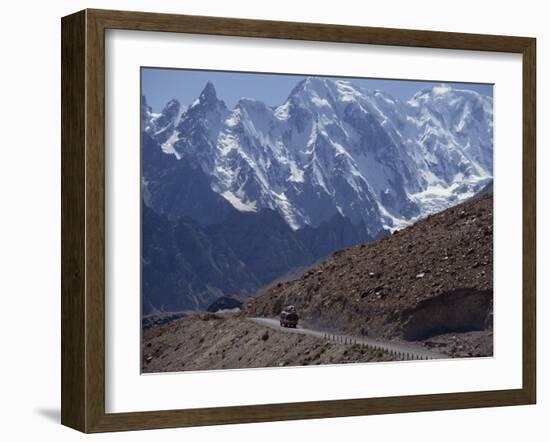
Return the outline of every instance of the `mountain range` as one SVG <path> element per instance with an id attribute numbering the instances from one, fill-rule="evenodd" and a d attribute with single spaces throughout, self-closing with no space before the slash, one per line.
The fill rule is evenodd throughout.
<path id="1" fill-rule="evenodd" d="M 470 198 L 493 181 L 493 99 L 475 92 L 442 85 L 420 91 L 407 102 L 402 102 L 384 92 L 363 90 L 349 81 L 314 77 L 308 77 L 299 82 L 281 105 L 270 107 L 259 101 L 243 97 L 231 110 L 217 95 L 214 85 L 208 82 L 197 99 L 187 107 L 172 99 L 160 113 L 153 112 L 143 95 L 141 114 L 142 121 L 143 273 L 144 310 L 187 308 L 201 309 L 218 297 L 238 291 L 251 292 L 297 266 L 308 265 L 338 249 L 384 236 L 419 219 Z M 194 246 L 176 239 L 191 234 Z M 163 255 L 170 265 L 161 267 L 158 255 Z M 203 266 L 197 269 L 197 257 L 204 255 Z"/>
<path id="2" fill-rule="evenodd" d="M 270 107 L 259 101 L 243 98 L 231 110 L 218 98 L 214 85 L 209 82 L 196 100 L 187 108 L 172 99 L 159 114 L 152 113 L 143 99 L 144 130 L 160 144 L 163 152 L 199 166 L 207 177 L 213 190 L 239 211 L 256 211 L 266 207 L 277 211 L 294 230 L 306 225 L 315 226 L 339 213 L 357 223 L 362 220 L 372 235 L 384 228 L 392 228 L 446 207 L 472 195 L 492 178 L 493 139 L 492 98 L 472 91 L 440 86 L 420 91 L 410 100 L 404 103 L 380 91 L 365 91 L 347 81 L 312 77 L 299 82 L 281 106 Z M 160 205 L 161 209 L 169 212 L 176 209 Z"/>

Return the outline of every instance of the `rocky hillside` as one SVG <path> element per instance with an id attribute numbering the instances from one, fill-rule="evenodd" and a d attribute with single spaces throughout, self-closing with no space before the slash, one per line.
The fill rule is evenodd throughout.
<path id="1" fill-rule="evenodd" d="M 381 350 L 373 350 L 357 345 L 346 345 L 304 335 L 287 333 L 258 325 L 241 316 L 233 316 L 225 317 L 212 314 L 196 314 L 143 330 L 142 349 L 142 372 L 148 373 L 201 370 L 316 365 L 339 363 L 391 361 L 393 356 Z"/>
<path id="2" fill-rule="evenodd" d="M 434 337 L 482 330 L 488 338 L 492 330 L 493 276 L 493 196 L 489 193 L 426 218 L 390 236 L 366 245 L 356 246 L 336 252 L 331 257 L 307 272 L 298 280 L 279 284 L 269 289 L 261 296 L 248 304 L 248 314 L 255 316 L 276 316 L 286 304 L 294 304 L 304 319 L 322 329 L 342 330 L 350 333 L 388 339 L 396 338 L 412 341 L 431 340 L 434 345 L 445 345 L 433 341 Z M 492 353 L 491 345 L 481 353 Z"/>

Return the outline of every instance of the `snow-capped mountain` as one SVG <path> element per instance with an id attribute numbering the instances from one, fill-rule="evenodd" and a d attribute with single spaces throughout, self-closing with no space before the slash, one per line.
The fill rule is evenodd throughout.
<path id="1" fill-rule="evenodd" d="M 211 189 L 241 212 L 256 212 L 265 207 L 277 211 L 292 229 L 315 227 L 339 214 L 365 226 L 370 236 L 374 236 L 387 228 L 396 228 L 470 197 L 492 179 L 493 155 L 492 98 L 470 91 L 441 86 L 419 91 L 409 102 L 402 102 L 381 91 L 365 91 L 352 82 L 314 77 L 302 80 L 294 88 L 285 102 L 275 108 L 258 101 L 242 98 L 232 110 L 217 96 L 214 85 L 209 82 L 196 100 L 187 109 L 175 100 L 169 102 L 161 113 L 155 114 L 142 100 L 142 128 L 161 148 L 164 153 L 199 167 L 209 180 Z"/>

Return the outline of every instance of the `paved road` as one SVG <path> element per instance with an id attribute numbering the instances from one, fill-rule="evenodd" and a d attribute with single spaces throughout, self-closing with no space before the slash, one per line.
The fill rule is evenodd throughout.
<path id="1" fill-rule="evenodd" d="M 366 337 L 357 337 L 349 335 L 330 333 L 330 336 L 336 336 L 343 341 L 345 340 L 349 343 L 355 343 L 378 347 L 388 351 L 404 353 L 408 353 L 417 358 L 440 359 L 450 358 L 450 356 L 445 354 L 439 353 L 414 344 L 402 342 L 394 342 L 380 341 Z M 278 319 L 259 317 L 250 317 L 249 320 L 257 324 L 265 326 L 284 332 L 302 334 L 312 336 L 323 339 L 326 335 L 326 332 L 305 328 L 298 324 L 297 329 L 281 327 Z"/>

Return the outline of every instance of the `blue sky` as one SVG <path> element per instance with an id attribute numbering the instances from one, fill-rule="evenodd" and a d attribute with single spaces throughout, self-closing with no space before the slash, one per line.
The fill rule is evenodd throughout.
<path id="1" fill-rule="evenodd" d="M 304 76 L 300 75 L 268 74 L 214 71 L 175 69 L 155 68 L 142 68 L 142 92 L 146 97 L 148 104 L 158 113 L 170 99 L 175 98 L 187 106 L 199 96 L 207 81 L 211 81 L 215 86 L 219 98 L 223 99 L 231 109 L 241 97 L 246 97 L 262 101 L 269 106 L 278 105 L 285 101 L 292 89 Z M 379 89 L 390 94 L 396 98 L 405 101 L 409 99 L 419 90 L 444 83 L 461 89 L 471 89 L 486 95 L 493 96 L 493 85 L 470 83 L 458 83 L 438 81 L 386 80 L 382 79 L 344 78 L 368 90 Z"/>

